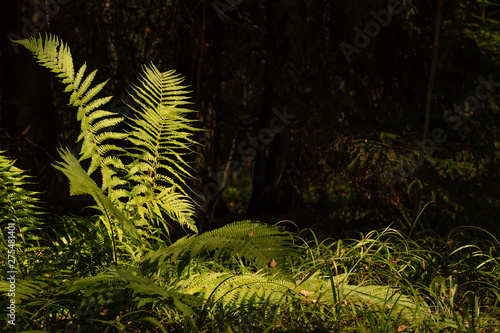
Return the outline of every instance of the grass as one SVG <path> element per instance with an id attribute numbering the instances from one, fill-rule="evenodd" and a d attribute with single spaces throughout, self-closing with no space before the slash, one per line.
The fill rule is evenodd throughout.
<path id="1" fill-rule="evenodd" d="M 484 238 L 473 238 L 468 235 L 480 231 L 476 228 L 462 228 L 452 231 L 446 240 L 422 235 L 418 240 L 408 240 L 398 231 L 388 229 L 363 235 L 358 239 L 317 241 L 312 233 L 306 230 L 301 233 L 304 238 L 308 234 L 312 241 L 304 243 L 299 252 L 303 254 L 296 258 L 290 274 L 303 281 L 316 270 L 321 271 L 329 276 L 333 286 L 331 295 L 322 295 L 323 299 L 330 298 L 336 303 L 333 307 L 323 304 L 321 297 L 311 302 L 304 302 L 280 309 L 267 304 L 257 311 L 240 311 L 207 323 L 208 331 L 247 332 L 493 332 L 500 331 L 500 286 L 499 279 L 500 273 L 499 242 L 493 235 L 484 231 Z M 335 277 L 346 273 L 350 276 L 349 285 L 371 285 L 390 286 L 401 291 L 403 295 L 411 295 L 416 307 L 407 314 L 397 311 L 388 303 L 381 306 L 365 305 L 345 296 L 345 285 L 335 282 Z"/>
<path id="2" fill-rule="evenodd" d="M 204 258 L 193 258 L 187 270 L 187 275 L 229 273 L 229 278 L 221 282 L 204 303 L 186 303 L 194 309 L 193 313 L 183 312 L 180 305 L 141 305 L 141 297 L 146 299 L 147 294 L 133 293 L 126 285 L 112 284 L 93 288 L 94 294 L 58 292 L 58 284 L 75 276 L 90 276 L 105 269 L 102 250 L 102 240 L 98 237 L 90 237 L 95 243 L 87 243 L 84 236 L 73 238 L 71 226 L 78 230 L 76 219 L 67 219 L 67 228 L 53 244 L 52 251 L 59 252 L 59 257 L 48 258 L 35 251 L 28 262 L 36 262 L 36 272 L 43 272 L 45 288 L 33 290 L 18 307 L 18 331 L 73 332 L 500 332 L 500 243 L 494 235 L 482 229 L 465 227 L 455 229 L 444 239 L 425 233 L 417 234 L 410 241 L 400 232 L 390 228 L 349 239 L 326 239 L 320 242 L 310 229 L 299 232 L 296 252 L 291 252 L 285 270 L 278 272 L 271 269 L 267 274 L 236 257 L 227 260 Z M 272 281 L 285 291 L 268 298 L 249 298 L 248 302 L 230 306 L 217 301 L 218 292 L 228 293 L 224 286 L 244 274 Z M 254 292 L 266 285 L 256 281 L 249 289 L 255 288 Z M 90 257 L 96 267 L 88 267 Z M 326 282 L 319 288 L 319 280 Z M 2 305 L 2 317 L 6 307 Z M 170 281 L 171 286 L 179 281 Z"/>

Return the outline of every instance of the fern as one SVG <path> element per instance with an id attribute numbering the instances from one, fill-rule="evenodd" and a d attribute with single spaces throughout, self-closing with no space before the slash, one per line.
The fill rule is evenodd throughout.
<path id="1" fill-rule="evenodd" d="M 130 119 L 132 130 L 129 134 L 128 139 L 133 145 L 129 152 L 135 161 L 129 166 L 128 179 L 136 184 L 130 193 L 134 195 L 133 202 L 139 209 L 139 213 L 142 217 L 146 213 L 159 221 L 163 221 L 162 212 L 166 213 L 169 217 L 192 230 L 198 232 L 191 215 L 195 208 L 182 186 L 187 187 L 185 180 L 192 177 L 189 171 L 190 167 L 182 156 L 193 152 L 190 147 L 196 143 L 191 137 L 196 128 L 189 125 L 193 121 L 186 118 L 187 114 L 193 111 L 178 106 L 188 104 L 185 87 L 178 85 L 184 80 L 178 75 L 174 75 L 174 71 L 162 73 L 152 64 L 143 68 L 143 74 L 140 80 L 140 85 L 134 85 L 131 97 L 141 108 L 135 111 L 137 117 Z"/>
<path id="2" fill-rule="evenodd" d="M 283 309 L 304 302 L 330 307 L 337 306 L 340 301 L 364 307 L 391 308 L 395 314 L 410 319 L 417 306 L 410 298 L 387 286 L 369 285 L 348 285 L 348 273 L 335 276 L 330 280 L 327 274 L 319 269 L 323 264 L 314 269 L 312 273 L 304 277 L 304 272 L 300 271 L 293 277 L 283 269 L 288 267 L 289 257 L 297 255 L 293 235 L 282 231 L 276 226 L 270 226 L 251 221 L 240 221 L 215 230 L 198 235 L 182 238 L 170 246 L 147 254 L 144 259 L 159 271 L 158 279 L 175 280 L 175 290 L 182 294 L 191 294 L 205 300 L 205 308 L 212 316 L 212 311 L 220 306 L 226 311 L 259 306 L 259 304 L 273 304 Z M 257 266 L 257 272 L 252 272 L 240 261 L 240 272 L 229 264 L 231 258 L 244 258 L 249 264 Z M 168 270 L 173 266 L 178 269 L 177 277 L 170 275 Z M 275 270 L 268 270 L 269 266 L 274 266 Z M 221 264 L 210 264 L 220 260 Z M 193 261 L 198 264 L 189 265 Z"/>
<path id="3" fill-rule="evenodd" d="M 180 281 L 176 289 L 182 293 L 187 293 L 201 297 L 206 300 L 208 308 L 212 309 L 219 305 L 228 311 L 240 308 L 256 307 L 260 304 L 273 304 L 283 309 L 295 306 L 301 302 L 314 304 L 318 306 L 335 307 L 341 302 L 345 304 L 352 304 L 358 306 L 394 309 L 395 315 L 401 315 L 410 320 L 412 316 L 412 311 L 416 311 L 417 307 L 413 300 L 394 289 L 387 286 L 369 285 L 348 285 L 348 274 L 342 274 L 334 278 L 335 295 L 328 278 L 318 271 L 304 282 L 287 278 L 280 275 L 270 275 L 263 272 L 236 274 L 232 271 L 219 273 L 215 272 L 208 272 L 192 275 L 188 278 Z"/>
<path id="4" fill-rule="evenodd" d="M 138 235 L 136 228 L 134 226 L 123 213 L 117 208 L 88 175 L 73 155 L 68 151 L 60 150 L 60 153 L 63 158 L 64 162 L 59 162 L 54 166 L 63 172 L 67 176 L 70 181 L 70 195 L 88 194 L 93 197 L 97 204 L 97 208 L 105 213 L 106 217 L 102 219 L 105 225 L 109 235 L 112 239 L 114 233 L 112 230 L 113 226 L 110 217 L 112 217 L 119 222 L 121 230 L 125 231 L 127 235 L 137 239 Z"/>
<path id="5" fill-rule="evenodd" d="M 277 304 L 286 304 L 295 299 L 296 297 L 293 292 L 295 284 L 291 281 L 278 276 L 271 276 L 262 272 L 250 274 L 248 273 L 235 275 L 233 272 L 215 273 L 206 272 L 201 274 L 192 275 L 189 279 L 182 281 L 177 287 L 179 291 L 199 296 L 206 300 L 208 305 L 213 308 L 216 304 L 220 304 L 224 309 L 229 310 L 244 306 L 257 306 L 264 303 Z"/>
<path id="6" fill-rule="evenodd" d="M 123 299 L 126 302 L 135 302 L 138 309 L 146 307 L 160 308 L 165 305 L 169 307 L 177 309 L 187 316 L 194 316 L 195 314 L 193 307 L 202 305 L 202 299 L 185 293 L 181 293 L 165 285 L 158 285 L 154 280 L 144 277 L 140 271 L 132 268 L 125 269 L 111 269 L 96 276 L 80 279 L 67 288 L 64 294 L 72 294 L 76 292 L 82 293 L 83 299 L 88 300 L 93 298 L 98 304 L 110 307 L 110 303 L 114 303 L 118 307 L 121 305 L 116 303 L 123 294 L 129 291 L 133 294 L 134 298 Z"/>
<path id="7" fill-rule="evenodd" d="M 165 216 L 196 232 L 193 201 L 187 196 L 185 180 L 192 177 L 183 155 L 192 153 L 190 147 L 196 142 L 190 138 L 196 129 L 189 124 L 193 121 L 186 118 L 190 110 L 178 107 L 188 104 L 185 87 L 178 85 L 183 79 L 171 72 L 160 73 L 154 65 L 145 66 L 139 84 L 132 87 L 132 97 L 139 107 L 125 125 L 129 126 L 131 130 L 111 131 L 125 119 L 116 113 L 103 109 L 112 97 L 95 98 L 108 81 L 92 86 L 97 70 L 85 76 L 86 63 L 75 74 L 72 57 L 69 47 L 54 36 L 48 35 L 44 38 L 40 37 L 17 41 L 31 51 L 40 64 L 49 69 L 66 85 L 65 92 L 70 92 L 69 105 L 78 108 L 77 117 L 81 125 L 81 131 L 77 140 L 82 142 L 78 160 L 71 155 L 68 150 L 59 150 L 63 160 L 54 165 L 70 179 L 70 195 L 84 194 L 93 196 L 97 208 L 102 212 L 101 219 L 113 244 L 118 241 L 115 246 L 115 262 L 117 248 L 121 247 L 130 253 L 137 253 L 130 245 L 139 235 L 149 237 L 169 229 Z M 100 187 L 89 176 L 98 169 L 102 179 Z M 85 172 L 80 163 L 89 158 L 90 162 Z"/>
<path id="8" fill-rule="evenodd" d="M 261 268 L 271 267 L 269 266 L 280 268 L 285 267 L 286 259 L 290 254 L 293 238 L 290 234 L 282 231 L 276 226 L 270 226 L 253 221 L 239 221 L 227 225 L 221 228 L 198 235 L 182 238 L 170 246 L 147 254 L 144 260 L 158 262 L 157 266 L 162 266 L 164 263 L 175 262 L 179 273 L 188 265 L 192 258 L 200 258 L 209 257 L 214 260 L 238 256 L 245 259 Z"/>
<path id="9" fill-rule="evenodd" d="M 8 258 L 7 254 L 8 246 L 8 237 L 3 233 L 8 231 L 10 235 L 14 236 L 16 244 L 15 251 L 16 263 L 24 263 L 26 252 L 33 246 L 38 246 L 40 238 L 34 232 L 41 230 L 41 223 L 38 217 L 41 213 L 36 192 L 30 191 L 23 188 L 30 183 L 27 180 L 28 176 L 20 169 L 14 166 L 14 161 L 9 159 L 4 156 L 4 152 L 0 151 L 0 226 L 2 231 L 0 239 L 0 251 L 2 258 Z M 24 273 L 28 273 L 24 268 L 19 267 Z M 7 268 L 7 262 L 5 264 L 2 268 Z"/>
<path id="10" fill-rule="evenodd" d="M 3 278 L 0 282 L 0 294 L 5 295 L 0 303 L 5 310 L 9 300 L 7 296 L 13 293 L 11 282 L 5 279 L 14 275 L 15 279 L 16 316 L 19 321 L 34 322 L 33 315 L 27 308 L 34 300 L 45 296 L 52 286 L 61 280 L 58 275 L 63 273 L 53 266 L 44 266 L 45 260 L 45 254 L 48 249 L 43 232 L 47 225 L 42 222 L 41 218 L 43 212 L 36 192 L 30 191 L 24 187 L 31 184 L 25 172 L 15 166 L 14 161 L 4 156 L 4 152 L 0 150 L 0 227 L 2 231 L 0 235 L 0 271 Z M 9 241 L 12 237 L 15 241 L 15 245 Z M 2 312 L 4 319 L 7 312 Z M 44 302 L 42 306 L 46 306 L 47 302 Z M 40 310 L 40 305 L 35 311 Z M 3 327 L 7 331 L 7 326 Z"/>
<path id="11" fill-rule="evenodd" d="M 91 162 L 88 170 L 89 174 L 93 173 L 109 153 L 122 151 L 118 146 L 106 142 L 110 140 L 118 140 L 124 138 L 126 134 L 103 130 L 118 124 L 123 121 L 123 117 L 118 117 L 116 113 L 98 109 L 110 101 L 112 97 L 93 99 L 104 87 L 107 81 L 103 82 L 91 87 L 93 81 L 97 73 L 97 69 L 85 77 L 86 64 L 82 65 L 75 76 L 72 55 L 69 47 L 55 36 L 48 34 L 44 41 L 42 37 L 37 38 L 33 37 L 27 39 L 14 41 L 30 50 L 39 63 L 53 72 L 66 87 L 64 92 L 70 92 L 69 105 L 78 108 L 77 118 L 81 124 L 81 130 L 77 142 L 82 141 L 82 146 L 80 152 L 80 160 L 91 158 Z"/>
<path id="12" fill-rule="evenodd" d="M 332 287 L 331 281 L 317 271 L 303 283 L 299 283 L 299 288 L 304 301 L 314 303 L 319 303 L 329 306 L 335 306 L 341 302 L 348 304 L 353 304 L 359 306 L 369 306 L 381 308 L 394 308 L 396 314 L 400 314 L 410 320 L 412 316 L 412 311 L 416 310 L 417 306 L 413 300 L 395 289 L 388 286 L 370 285 L 353 285 L 348 283 L 349 274 L 341 274 L 334 277 L 334 283 Z"/>
<path id="13" fill-rule="evenodd" d="M 43 294 L 46 290 L 49 285 L 42 279 L 31 278 L 26 280 L 22 280 L 20 279 L 16 280 L 16 302 L 32 299 Z M 0 281 L 0 293 L 5 294 L 9 293 L 10 282 L 6 281 Z"/>

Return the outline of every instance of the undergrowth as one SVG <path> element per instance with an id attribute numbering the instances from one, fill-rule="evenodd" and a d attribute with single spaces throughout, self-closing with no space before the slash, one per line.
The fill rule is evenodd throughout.
<path id="1" fill-rule="evenodd" d="M 124 262 L 117 267 L 112 265 L 112 258 L 100 252 L 102 241 L 92 233 L 80 233 L 87 221 L 73 217 L 60 221 L 67 227 L 49 247 L 32 252 L 37 261 L 30 274 L 18 280 L 17 291 L 21 299 L 17 308 L 18 331 L 69 332 L 370 332 L 497 332 L 500 325 L 499 241 L 484 231 L 484 237 L 473 239 L 467 234 L 482 230 L 463 228 L 454 230 L 447 240 L 421 235 L 418 240 L 407 240 L 403 234 L 392 229 L 371 232 L 356 239 L 328 240 L 318 243 L 310 230 L 304 230 L 299 235 L 283 232 L 277 227 L 248 221 L 235 223 L 209 233 L 184 238 L 175 243 L 146 252 L 143 260 Z M 261 248 L 250 240 L 273 238 L 286 253 L 272 253 L 273 259 L 258 263 L 269 251 L 269 246 Z M 2 281 L 2 292 L 6 292 L 7 284 Z M 255 252 L 244 250 L 254 245 Z M 239 236 L 236 229 L 246 233 Z M 5 315 L 5 302 L 1 308 Z"/>
<path id="2" fill-rule="evenodd" d="M 186 116 L 187 91 L 173 71 L 162 73 L 152 64 L 144 68 L 138 84 L 132 87 L 131 97 L 135 102 L 134 115 L 128 119 L 103 108 L 111 98 L 94 98 L 106 83 L 91 86 L 95 71 L 85 77 L 86 64 L 74 73 L 70 48 L 52 35 L 20 41 L 40 63 L 56 74 L 71 95 L 69 104 L 76 108 L 81 127 L 81 148 L 76 157 L 67 149 L 59 149 L 62 160 L 54 165 L 69 178 L 71 195 L 90 195 L 95 203 L 91 217 L 65 216 L 45 220 L 35 193 L 25 190 L 28 180 L 24 172 L 14 166 L 14 162 L 0 153 L 0 222 L 2 231 L 0 269 L 2 276 L 15 279 L 0 281 L 1 303 L 1 330 L 24 332 L 496 332 L 500 326 L 500 243 L 496 235 L 478 228 L 466 227 L 454 229 L 446 240 L 427 234 L 414 234 L 411 238 L 391 228 L 359 235 L 356 239 L 327 239 L 320 242 L 311 229 L 295 233 L 287 232 L 282 224 L 269 225 L 254 221 L 240 221 L 200 234 L 194 224 L 194 205 L 189 195 L 190 166 L 184 160 L 194 142 L 190 135 L 196 130 Z M 178 223 L 192 232 L 174 242 L 169 241 L 170 223 Z M 15 303 L 15 312 L 6 308 Z"/>

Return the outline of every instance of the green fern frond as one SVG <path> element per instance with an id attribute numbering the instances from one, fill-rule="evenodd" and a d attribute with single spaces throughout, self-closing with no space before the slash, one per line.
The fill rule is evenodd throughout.
<path id="1" fill-rule="evenodd" d="M 291 234 L 280 230 L 278 226 L 271 226 L 252 221 L 239 221 L 227 225 L 221 228 L 198 235 L 183 238 L 166 248 L 147 254 L 145 260 L 158 261 L 161 266 L 165 261 L 177 263 L 179 273 L 186 267 L 193 258 L 209 256 L 214 259 L 232 256 L 238 256 L 262 268 L 266 268 L 270 266 L 275 266 L 281 268 L 285 266 L 286 259 L 289 255 L 293 244 L 293 238 Z"/>
<path id="2" fill-rule="evenodd" d="M 15 238 L 15 255 L 17 263 L 23 263 L 25 257 L 20 254 L 25 252 L 29 247 L 38 245 L 39 240 L 35 233 L 41 229 L 41 223 L 38 216 L 41 212 L 36 192 L 27 190 L 23 187 L 31 183 L 26 180 L 29 178 L 22 170 L 14 166 L 15 161 L 11 160 L 4 156 L 4 152 L 0 150 L 0 226 L 2 231 L 7 231 L 14 237 L 6 237 L 4 232 L 0 232 L 0 251 L 2 258 L 7 258 L 7 250 L 12 248 L 8 246 L 8 238 Z"/>
<path id="3" fill-rule="evenodd" d="M 286 304 L 297 298 L 293 291 L 295 285 L 292 281 L 286 280 L 280 277 L 261 273 L 235 275 L 232 271 L 225 273 L 206 273 L 193 275 L 188 279 L 181 282 L 177 287 L 180 292 L 187 293 L 201 297 L 206 300 L 212 305 L 219 304 L 224 308 L 229 309 L 233 309 L 251 305 L 256 306 L 267 303 L 272 304 Z"/>
<path id="4" fill-rule="evenodd" d="M 134 146 L 127 151 L 135 160 L 129 167 L 128 179 L 132 182 L 137 184 L 133 191 L 141 195 L 134 197 L 133 202 L 140 211 L 139 215 L 147 214 L 154 217 L 158 221 L 163 221 L 162 212 L 189 229 L 198 232 L 193 220 L 194 212 L 194 205 L 184 189 L 188 187 L 185 179 L 192 178 L 189 165 L 182 156 L 193 152 L 191 148 L 196 142 L 191 138 L 196 128 L 189 124 L 195 120 L 190 120 L 186 116 L 191 110 L 177 107 L 178 105 L 189 104 L 187 95 L 186 87 L 178 85 L 183 79 L 172 71 L 162 73 L 152 64 L 143 68 L 143 73 L 140 79 L 140 85 L 133 85 L 132 99 L 140 106 L 140 110 L 134 109 L 136 117 L 129 120 L 132 130 L 127 138 Z"/>
<path id="5" fill-rule="evenodd" d="M 47 290 L 48 284 L 42 280 L 39 280 L 32 278 L 28 279 L 16 279 L 15 284 L 15 294 L 16 302 L 20 303 L 20 301 L 32 299 L 41 296 Z M 0 293 L 5 295 L 9 292 L 10 286 L 10 282 L 6 281 L 0 280 Z"/>
<path id="6" fill-rule="evenodd" d="M 113 145 L 101 146 L 104 141 L 124 139 L 125 134 L 105 130 L 117 125 L 123 121 L 123 117 L 119 117 L 116 113 L 97 109 L 108 103 L 112 97 L 106 97 L 94 100 L 95 96 L 103 89 L 107 82 L 103 82 L 91 87 L 93 81 L 97 73 L 96 69 L 85 78 L 86 63 L 79 69 L 75 78 L 72 54 L 69 47 L 57 37 L 49 34 L 44 37 L 40 36 L 15 41 L 30 50 L 39 63 L 53 72 L 66 87 L 64 92 L 70 92 L 69 105 L 78 108 L 77 118 L 81 123 L 81 131 L 77 141 L 83 141 L 80 160 L 92 158 L 91 164 L 87 172 L 91 174 L 96 170 L 98 166 L 110 151 L 122 151 L 119 147 Z"/>
<path id="7" fill-rule="evenodd" d="M 286 279 L 279 275 L 272 276 L 261 272 L 249 274 L 248 273 L 235 275 L 234 272 L 225 272 L 221 273 L 207 272 L 192 275 L 187 279 L 180 281 L 177 286 L 177 290 L 182 293 L 188 293 L 203 298 L 213 310 L 217 304 L 228 310 L 256 306 L 260 304 L 273 304 L 280 307 L 294 306 L 298 303 L 303 302 L 314 304 L 320 306 L 335 307 L 339 301 L 345 303 L 363 307 L 389 308 L 393 310 L 394 315 L 401 316 L 411 320 L 413 312 L 418 308 L 410 298 L 387 286 L 369 285 L 351 285 L 347 284 L 348 273 L 334 277 L 335 283 L 335 296 L 328 278 L 317 272 L 304 283 Z"/>
<path id="8" fill-rule="evenodd" d="M 136 111 L 137 118 L 131 120 L 133 130 L 128 139 L 139 148 L 136 152 L 138 158 L 137 163 L 146 162 L 149 166 L 148 172 L 153 176 L 154 180 L 165 171 L 175 179 L 185 184 L 184 179 L 193 177 L 187 169 L 191 168 L 181 155 L 193 152 L 190 147 L 197 143 L 190 138 L 197 129 L 189 124 L 195 120 L 188 119 L 185 115 L 194 111 L 177 106 L 192 103 L 186 101 L 188 92 L 185 86 L 177 85 L 184 80 L 178 75 L 173 75 L 174 71 L 162 73 L 152 64 L 144 67 L 140 86 L 134 85 L 131 97 L 142 108 Z"/>
<path id="9" fill-rule="evenodd" d="M 125 214 L 117 208 L 88 175 L 81 166 L 77 159 L 73 156 L 69 150 L 61 150 L 59 152 L 63 159 L 63 162 L 58 162 L 53 166 L 57 169 L 63 172 L 70 181 L 70 195 L 80 195 L 87 194 L 92 196 L 97 204 L 97 208 L 103 212 L 103 216 L 110 216 L 118 222 L 122 230 L 126 232 L 133 239 L 138 239 L 138 234 L 136 228 L 129 220 Z M 113 237 L 111 221 L 105 218 L 101 219 L 106 227 L 111 238 Z"/>
<path id="10" fill-rule="evenodd" d="M 318 302 L 330 306 L 334 306 L 340 301 L 354 304 L 365 307 L 369 306 L 381 308 L 394 308 L 394 314 L 400 314 L 407 318 L 411 318 L 412 312 L 418 307 L 412 299 L 393 288 L 388 286 L 370 285 L 356 285 L 348 284 L 349 273 L 334 276 L 334 281 L 335 291 L 332 290 L 332 285 L 328 278 L 317 272 L 304 283 L 299 285 L 298 289 L 302 292 L 304 301 L 314 303 Z"/>
<path id="11" fill-rule="evenodd" d="M 137 302 L 137 307 L 141 308 L 148 304 L 154 307 L 157 307 L 166 304 L 180 311 L 185 315 L 195 315 L 193 307 L 202 305 L 202 299 L 185 293 L 181 293 L 175 290 L 169 290 L 168 286 L 160 286 L 153 280 L 142 276 L 141 272 L 132 268 L 125 269 L 112 269 L 96 276 L 80 279 L 75 282 L 63 293 L 70 294 L 77 292 L 83 292 L 86 297 L 90 297 L 93 295 L 99 295 L 110 291 L 110 289 L 116 289 L 111 291 L 130 289 L 135 297 L 133 301 Z"/>
<path id="12" fill-rule="evenodd" d="M 58 76 L 64 84 L 70 85 L 75 83 L 73 60 L 69 47 L 65 44 L 60 42 L 59 38 L 48 34 L 46 37 L 44 42 L 42 37 L 37 38 L 33 37 L 22 40 L 13 40 L 22 45 L 32 52 L 40 64 L 45 67 L 48 68 Z M 74 86 L 73 90 L 78 87 Z"/>

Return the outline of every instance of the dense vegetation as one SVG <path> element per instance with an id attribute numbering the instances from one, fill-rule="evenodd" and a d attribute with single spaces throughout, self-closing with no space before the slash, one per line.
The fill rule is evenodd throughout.
<path id="1" fill-rule="evenodd" d="M 499 101 L 500 81 L 500 0 L 354 0 L 350 1 L 192 0 L 6 0 L 0 10 L 0 268 L 0 331 L 81 332 L 490 332 L 500 331 L 500 228 L 500 173 Z M 8 324 L 10 310 L 15 311 L 15 327 Z"/>
<path id="2" fill-rule="evenodd" d="M 39 63 L 53 72 L 70 95 L 68 104 L 77 110 L 76 116 L 81 125 L 77 158 L 69 149 L 58 149 L 62 160 L 53 165 L 69 179 L 70 195 L 86 195 L 94 199 L 88 216 L 46 216 L 34 191 L 27 190 L 28 178 L 10 159 L 0 155 L 0 191 L 2 236 L 2 275 L 11 278 L 0 282 L 0 291 L 9 296 L 2 300 L 2 318 L 8 318 L 3 328 L 19 331 L 46 332 L 106 332 L 119 331 L 142 332 L 266 332 L 273 331 L 292 332 L 315 331 L 370 332 L 491 331 L 500 326 L 499 241 L 494 235 L 477 227 L 454 230 L 446 243 L 429 243 L 425 236 L 414 242 L 395 229 L 371 232 L 357 239 L 321 240 L 309 228 L 296 233 L 286 231 L 289 222 L 273 225 L 250 221 L 235 222 L 214 230 L 199 234 L 193 219 L 195 207 L 188 194 L 189 165 L 184 158 L 196 143 L 190 138 L 196 130 L 186 116 L 191 111 L 183 106 L 189 103 L 181 78 L 172 71 L 162 73 L 152 64 L 145 66 L 137 84 L 131 85 L 132 114 L 126 116 L 104 109 L 112 97 L 96 98 L 107 82 L 93 84 L 97 70 L 86 75 L 86 63 L 75 72 L 70 48 L 53 35 L 17 41 L 32 52 Z M 170 232 L 173 222 L 196 233 L 172 241 Z M 471 231 L 489 242 L 471 243 Z"/>

